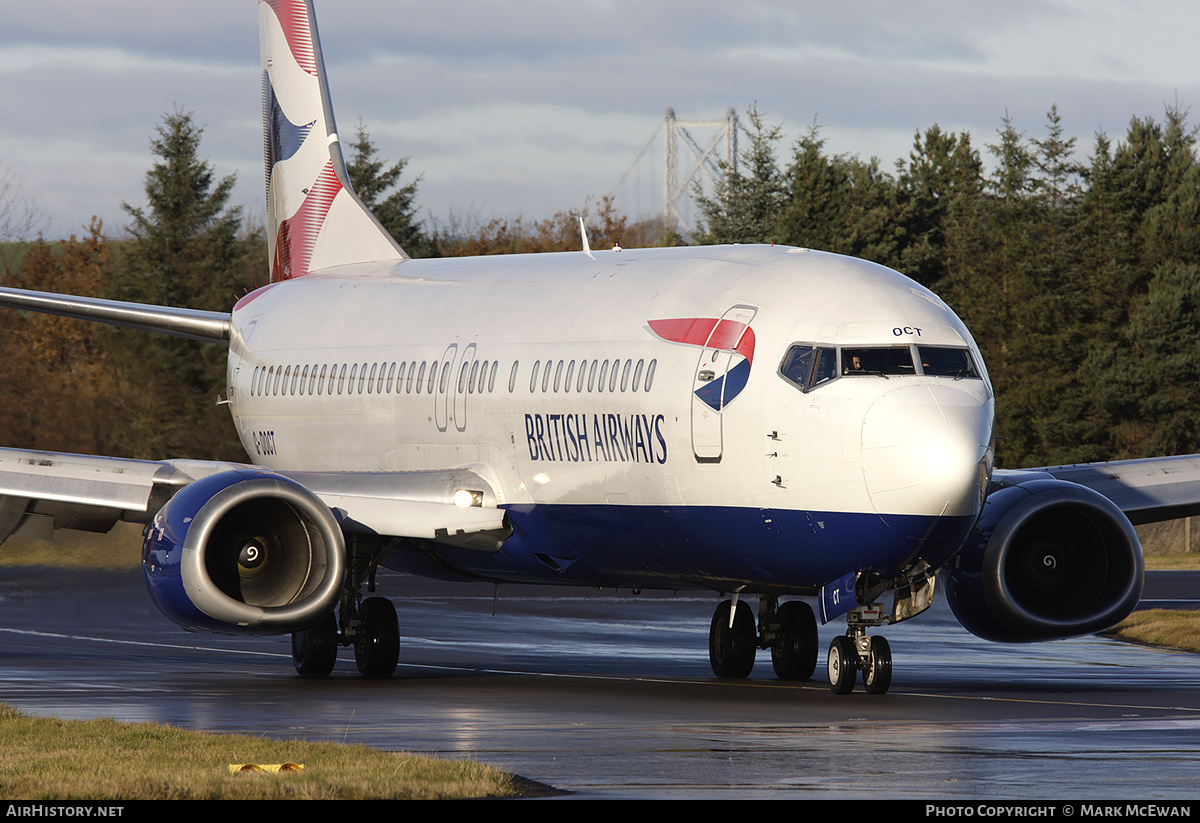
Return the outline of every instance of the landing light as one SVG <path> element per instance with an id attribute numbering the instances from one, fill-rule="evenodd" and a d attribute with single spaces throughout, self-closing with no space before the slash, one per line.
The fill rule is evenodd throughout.
<path id="1" fill-rule="evenodd" d="M 476 491 L 464 489 L 459 489 L 454 492 L 452 499 L 453 504 L 459 507 L 482 507 L 483 503 L 483 493 L 480 491 Z"/>

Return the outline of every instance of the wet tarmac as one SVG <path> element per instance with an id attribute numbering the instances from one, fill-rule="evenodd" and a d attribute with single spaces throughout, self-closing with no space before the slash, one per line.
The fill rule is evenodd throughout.
<path id="1" fill-rule="evenodd" d="M 375 747 L 481 760 L 581 798 L 803 798 L 840 797 L 944 799 L 1189 799 L 1200 795 L 1200 656 L 1147 648 L 1096 637 L 1020 646 L 989 644 L 962 631 L 942 602 L 915 620 L 885 629 L 896 661 L 890 694 L 834 697 L 822 680 L 796 685 L 775 680 L 766 652 L 747 681 L 713 679 L 707 659 L 707 631 L 716 597 L 503 587 L 496 602 L 491 587 L 380 576 L 380 592 L 396 601 L 402 626 L 401 667 L 389 680 L 362 680 L 346 650 L 329 681 L 302 681 L 292 673 L 288 638 L 231 638 L 183 633 L 157 613 L 137 574 L 6 569 L 0 576 L 0 700 L 30 713 L 76 718 L 104 716 L 133 721 L 150 720 L 203 730 L 366 743 Z M 1200 591 L 1200 573 L 1152 573 L 1146 597 L 1179 606 Z M 821 628 L 822 648 L 842 629 L 836 623 Z"/>

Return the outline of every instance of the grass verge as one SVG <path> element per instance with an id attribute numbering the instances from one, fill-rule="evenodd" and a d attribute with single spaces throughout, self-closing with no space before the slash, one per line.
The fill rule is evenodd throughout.
<path id="1" fill-rule="evenodd" d="M 1187 610 L 1150 609 L 1135 612 L 1119 625 L 1104 633 L 1105 636 L 1152 646 L 1167 647 L 1190 652 L 1200 652 L 1200 612 Z"/>
<path id="2" fill-rule="evenodd" d="M 209 734 L 150 723 L 122 723 L 109 719 L 74 721 L 30 717 L 0 703 L 0 796 L 11 800 L 276 799 L 453 799 L 519 797 L 537 793 L 517 778 L 480 763 L 377 751 L 366 746 Z M 297 772 L 230 772 L 230 764 L 261 764 L 299 763 L 305 768 Z"/>
<path id="3" fill-rule="evenodd" d="M 1186 610 L 1150 609 L 1135 612 L 1119 625 L 1103 633 L 1105 636 L 1145 645 L 1165 647 L 1192 652 L 1200 652 L 1200 611 Z M 1188 571 L 1200 569 L 1200 552 L 1173 552 L 1145 554 L 1145 566 L 1148 571 Z"/>
<path id="4" fill-rule="evenodd" d="M 1144 554 L 1145 569 L 1155 571 L 1181 571 L 1200 570 L 1200 552 L 1181 552 L 1165 554 Z"/>

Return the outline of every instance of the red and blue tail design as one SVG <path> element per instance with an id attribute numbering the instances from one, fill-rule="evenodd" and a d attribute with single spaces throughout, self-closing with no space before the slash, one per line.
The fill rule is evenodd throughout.
<path id="1" fill-rule="evenodd" d="M 269 254 L 272 282 L 297 277 L 312 271 L 349 264 L 373 262 L 393 263 L 408 257 L 350 188 L 332 111 L 311 0 L 259 0 Z"/>
<path id="2" fill-rule="evenodd" d="M 728 319 L 706 318 L 676 318 L 648 321 L 650 328 L 657 336 L 668 341 L 701 347 L 717 349 L 741 356 L 741 360 L 729 368 L 722 377 L 706 383 L 694 392 L 697 397 L 716 411 L 720 410 L 738 396 L 745 387 L 753 364 L 755 336 L 752 328 L 746 323 Z"/>

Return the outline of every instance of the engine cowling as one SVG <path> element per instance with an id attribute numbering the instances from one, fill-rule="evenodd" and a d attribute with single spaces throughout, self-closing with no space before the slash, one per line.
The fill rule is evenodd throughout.
<path id="1" fill-rule="evenodd" d="M 344 537 L 332 512 L 317 496 L 294 481 L 275 474 L 246 469 L 222 472 L 199 480 L 179 491 L 156 515 L 146 534 L 143 549 L 143 573 L 152 597 L 164 614 L 188 630 L 250 634 L 288 633 L 312 625 L 336 606 L 345 572 Z"/>
<path id="2" fill-rule="evenodd" d="M 1119 623 L 1137 606 L 1143 586 L 1144 566 L 1141 544 L 1129 520 L 1113 502 L 1089 489 L 1056 479 L 1036 479 L 998 489 L 989 495 L 979 521 L 944 577 L 948 602 L 961 624 L 978 637 L 1001 642 L 1025 642 L 1056 639 L 1098 632 Z"/>

